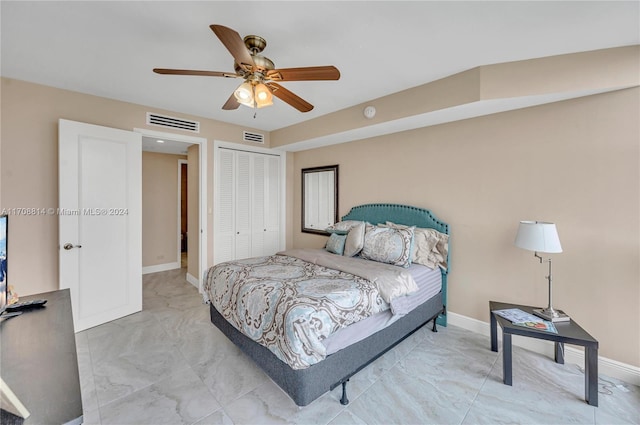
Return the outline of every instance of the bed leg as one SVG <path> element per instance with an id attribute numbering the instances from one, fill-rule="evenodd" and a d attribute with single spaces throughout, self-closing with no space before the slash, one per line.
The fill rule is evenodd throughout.
<path id="1" fill-rule="evenodd" d="M 342 382 L 342 396 L 340 400 L 340 403 L 343 405 L 348 405 L 349 403 L 346 392 L 346 385 L 348 381 L 348 380 Z"/>
<path id="2" fill-rule="evenodd" d="M 433 320 L 433 323 L 432 332 L 438 332 L 436 325 L 438 323 L 436 323 L 439 316 L 438 314 Z M 446 307 L 447 306 L 443 305 L 442 314 L 445 315 L 446 315 Z"/>

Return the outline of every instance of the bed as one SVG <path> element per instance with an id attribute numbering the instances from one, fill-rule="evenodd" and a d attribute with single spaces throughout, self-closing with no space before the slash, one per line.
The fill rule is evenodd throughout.
<path id="1" fill-rule="evenodd" d="M 352 376 L 429 322 L 433 323 L 432 331 L 437 332 L 436 324 L 446 326 L 446 293 L 449 264 L 447 244 L 444 266 L 428 269 L 416 264 L 406 267 L 378 263 L 363 258 L 344 259 L 339 255 L 309 250 L 289 250 L 273 256 L 222 263 L 210 268 L 205 278 L 205 299 L 210 305 L 211 322 L 217 327 L 285 391 L 298 406 L 306 406 L 324 393 L 342 385 L 341 404 L 347 404 L 347 382 Z M 227 281 L 241 280 L 253 262 L 278 287 L 278 270 L 290 269 L 299 274 L 313 275 L 314 280 L 327 287 L 343 284 L 367 288 L 370 276 L 345 274 L 351 278 L 346 280 L 344 271 L 340 269 L 342 262 L 358 270 L 364 263 L 377 286 L 384 282 L 383 273 L 395 273 L 406 279 L 407 274 L 416 275 L 415 282 L 431 281 L 437 280 L 437 288 L 430 286 L 428 291 L 421 286 L 410 294 L 420 293 L 421 298 L 400 313 L 402 302 L 410 298 L 402 294 L 388 301 L 389 295 L 359 296 L 357 306 L 353 296 L 345 295 L 335 301 L 346 310 L 335 312 L 324 304 L 320 310 L 345 321 L 338 325 L 339 329 L 329 335 L 325 325 L 316 321 L 309 324 L 314 334 L 319 333 L 322 346 L 316 341 L 308 342 L 309 337 L 294 324 L 281 326 L 290 342 L 284 343 L 275 336 L 273 330 L 238 324 L 234 319 L 250 317 L 253 322 L 267 321 L 263 318 L 267 313 L 252 311 L 254 304 L 268 304 L 275 299 L 272 288 L 248 294 L 225 286 Z M 369 204 L 353 207 L 341 222 L 367 222 L 375 225 L 367 227 L 367 231 L 374 228 L 376 224 L 403 227 L 413 226 L 422 230 L 431 228 L 448 239 L 449 229 L 447 224 L 437 219 L 429 210 L 400 204 Z M 304 310 L 306 305 L 300 307 L 294 297 L 304 298 L 311 292 L 307 289 L 293 295 L 287 307 L 269 307 L 269 316 L 284 315 L 283 311 Z M 231 312 L 225 306 L 243 298 L 254 297 L 253 302 L 246 302 L 244 310 Z M 363 302 L 376 311 L 369 313 L 369 317 L 353 319 L 354 311 L 365 310 L 360 306 Z M 311 281 L 301 281 L 303 286 L 318 290 Z"/>

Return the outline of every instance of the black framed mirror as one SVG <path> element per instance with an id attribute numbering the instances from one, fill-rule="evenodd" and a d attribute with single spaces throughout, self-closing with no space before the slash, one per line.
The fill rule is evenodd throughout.
<path id="1" fill-rule="evenodd" d="M 308 168 L 302 169 L 302 232 L 329 235 L 324 229 L 338 221 L 338 165 L 325 166 Z"/>

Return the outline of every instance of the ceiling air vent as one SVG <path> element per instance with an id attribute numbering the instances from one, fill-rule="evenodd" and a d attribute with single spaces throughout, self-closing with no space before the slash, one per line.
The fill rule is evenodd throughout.
<path id="1" fill-rule="evenodd" d="M 262 134 L 249 132 L 247 131 L 243 131 L 243 141 L 264 144 L 264 135 Z"/>
<path id="2" fill-rule="evenodd" d="M 199 133 L 199 122 L 195 121 L 188 120 L 162 115 L 147 112 L 147 124 L 159 126 L 167 128 L 179 129 L 189 131 L 196 133 Z"/>

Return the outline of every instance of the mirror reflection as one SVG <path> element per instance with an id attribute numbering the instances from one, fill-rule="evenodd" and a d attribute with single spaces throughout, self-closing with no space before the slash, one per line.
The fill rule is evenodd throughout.
<path id="1" fill-rule="evenodd" d="M 324 229 L 338 221 L 338 165 L 330 165 L 332 166 L 315 167 L 302 169 L 302 232 L 327 235 Z"/>

